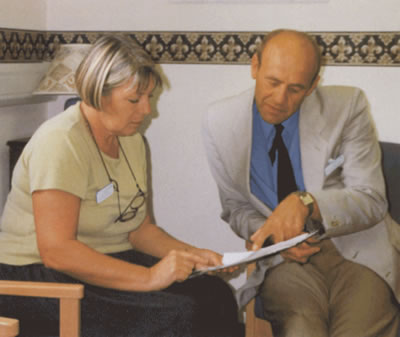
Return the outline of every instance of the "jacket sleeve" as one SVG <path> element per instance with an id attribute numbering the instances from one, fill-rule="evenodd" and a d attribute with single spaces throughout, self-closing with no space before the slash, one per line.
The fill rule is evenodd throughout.
<path id="1" fill-rule="evenodd" d="M 218 129 L 218 125 L 211 121 L 214 112 L 210 108 L 203 121 L 203 126 L 202 131 L 205 148 L 211 172 L 216 182 L 222 207 L 221 218 L 230 225 L 233 231 L 242 238 L 247 240 L 257 229 L 263 225 L 267 218 L 257 210 L 243 194 L 237 184 L 232 177 L 228 163 L 223 151 L 224 147 L 215 137 L 217 133 L 223 131 Z"/>
<path id="2" fill-rule="evenodd" d="M 325 110 L 336 117 L 327 117 L 334 119 L 333 129 L 337 130 L 330 134 L 329 141 L 331 152 L 327 152 L 332 159 L 340 155 L 344 155 L 344 162 L 341 168 L 331 174 L 325 174 L 323 189 L 310 190 L 317 201 L 319 206 L 327 236 L 340 236 L 364 230 L 373 226 L 383 219 L 387 211 L 387 203 L 385 195 L 385 186 L 381 166 L 381 155 L 380 148 L 366 99 L 361 90 L 354 89 L 341 92 L 338 97 L 343 103 L 336 111 L 330 108 L 330 101 L 326 102 Z M 334 149 L 339 149 L 337 154 Z"/>

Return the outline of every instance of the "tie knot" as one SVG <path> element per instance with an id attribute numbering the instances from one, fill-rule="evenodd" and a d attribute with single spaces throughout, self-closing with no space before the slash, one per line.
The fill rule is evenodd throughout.
<path id="1" fill-rule="evenodd" d="M 274 125 L 276 131 L 276 135 L 281 135 L 282 132 L 284 128 L 282 124 L 278 124 Z"/>

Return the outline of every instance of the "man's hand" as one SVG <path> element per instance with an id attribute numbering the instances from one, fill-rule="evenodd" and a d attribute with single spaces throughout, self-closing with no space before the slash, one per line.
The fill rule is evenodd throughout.
<path id="1" fill-rule="evenodd" d="M 263 226 L 258 229 L 250 238 L 253 243 L 251 249 L 256 250 L 260 249 L 267 238 L 271 238 L 273 243 L 276 243 L 287 240 L 304 233 L 304 227 L 309 211 L 307 208 L 296 194 L 291 194 L 279 204 L 272 214 L 266 221 Z M 319 242 L 311 237 L 307 242 L 304 242 L 295 247 L 285 250 L 281 254 L 285 259 L 289 259 L 301 263 L 306 263 L 310 256 L 320 251 L 320 247 L 311 244 Z M 318 206 L 315 202 L 316 207 L 313 215 L 320 219 L 320 215 Z"/>
<path id="2" fill-rule="evenodd" d="M 304 242 L 294 247 L 288 249 L 282 252 L 281 251 L 281 256 L 286 259 L 289 260 L 295 261 L 300 263 L 304 263 L 308 262 L 309 258 L 320 251 L 320 247 L 316 246 L 313 246 L 312 243 L 315 243 L 319 241 L 312 238 L 306 241 L 308 242 Z"/>
<path id="3" fill-rule="evenodd" d="M 261 248 L 265 240 L 269 237 L 271 237 L 274 243 L 284 241 L 299 235 L 304 232 L 304 226 L 308 213 L 308 209 L 302 202 L 298 196 L 294 194 L 291 194 L 283 200 L 277 207 L 271 215 L 266 221 L 263 226 L 258 229 L 250 238 L 253 243 L 252 250 L 257 250 Z"/>

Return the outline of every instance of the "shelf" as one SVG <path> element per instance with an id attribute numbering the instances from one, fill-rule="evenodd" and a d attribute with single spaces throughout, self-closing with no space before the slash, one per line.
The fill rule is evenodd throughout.
<path id="1" fill-rule="evenodd" d="M 56 96 L 44 95 L 31 95 L 37 86 L 41 78 L 45 73 L 48 67 L 48 62 L 43 62 L 41 63 L 17 64 L 0 64 L 0 107 L 36 103 L 41 103 L 51 101 L 56 99 Z"/>

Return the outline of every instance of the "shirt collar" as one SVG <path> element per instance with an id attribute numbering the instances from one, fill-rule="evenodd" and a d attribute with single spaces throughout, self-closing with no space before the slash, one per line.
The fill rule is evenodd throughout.
<path id="1" fill-rule="evenodd" d="M 284 138 L 290 142 L 292 136 L 298 127 L 299 121 L 299 108 L 295 113 L 282 123 L 284 127 L 284 129 L 282 135 Z M 256 105 L 255 101 L 254 100 L 253 107 L 253 114 L 255 119 L 256 117 L 256 123 L 258 123 L 262 128 L 264 134 L 266 135 L 270 134 L 275 135 L 273 131 L 274 127 L 274 125 L 264 121 L 260 114 Z"/>

